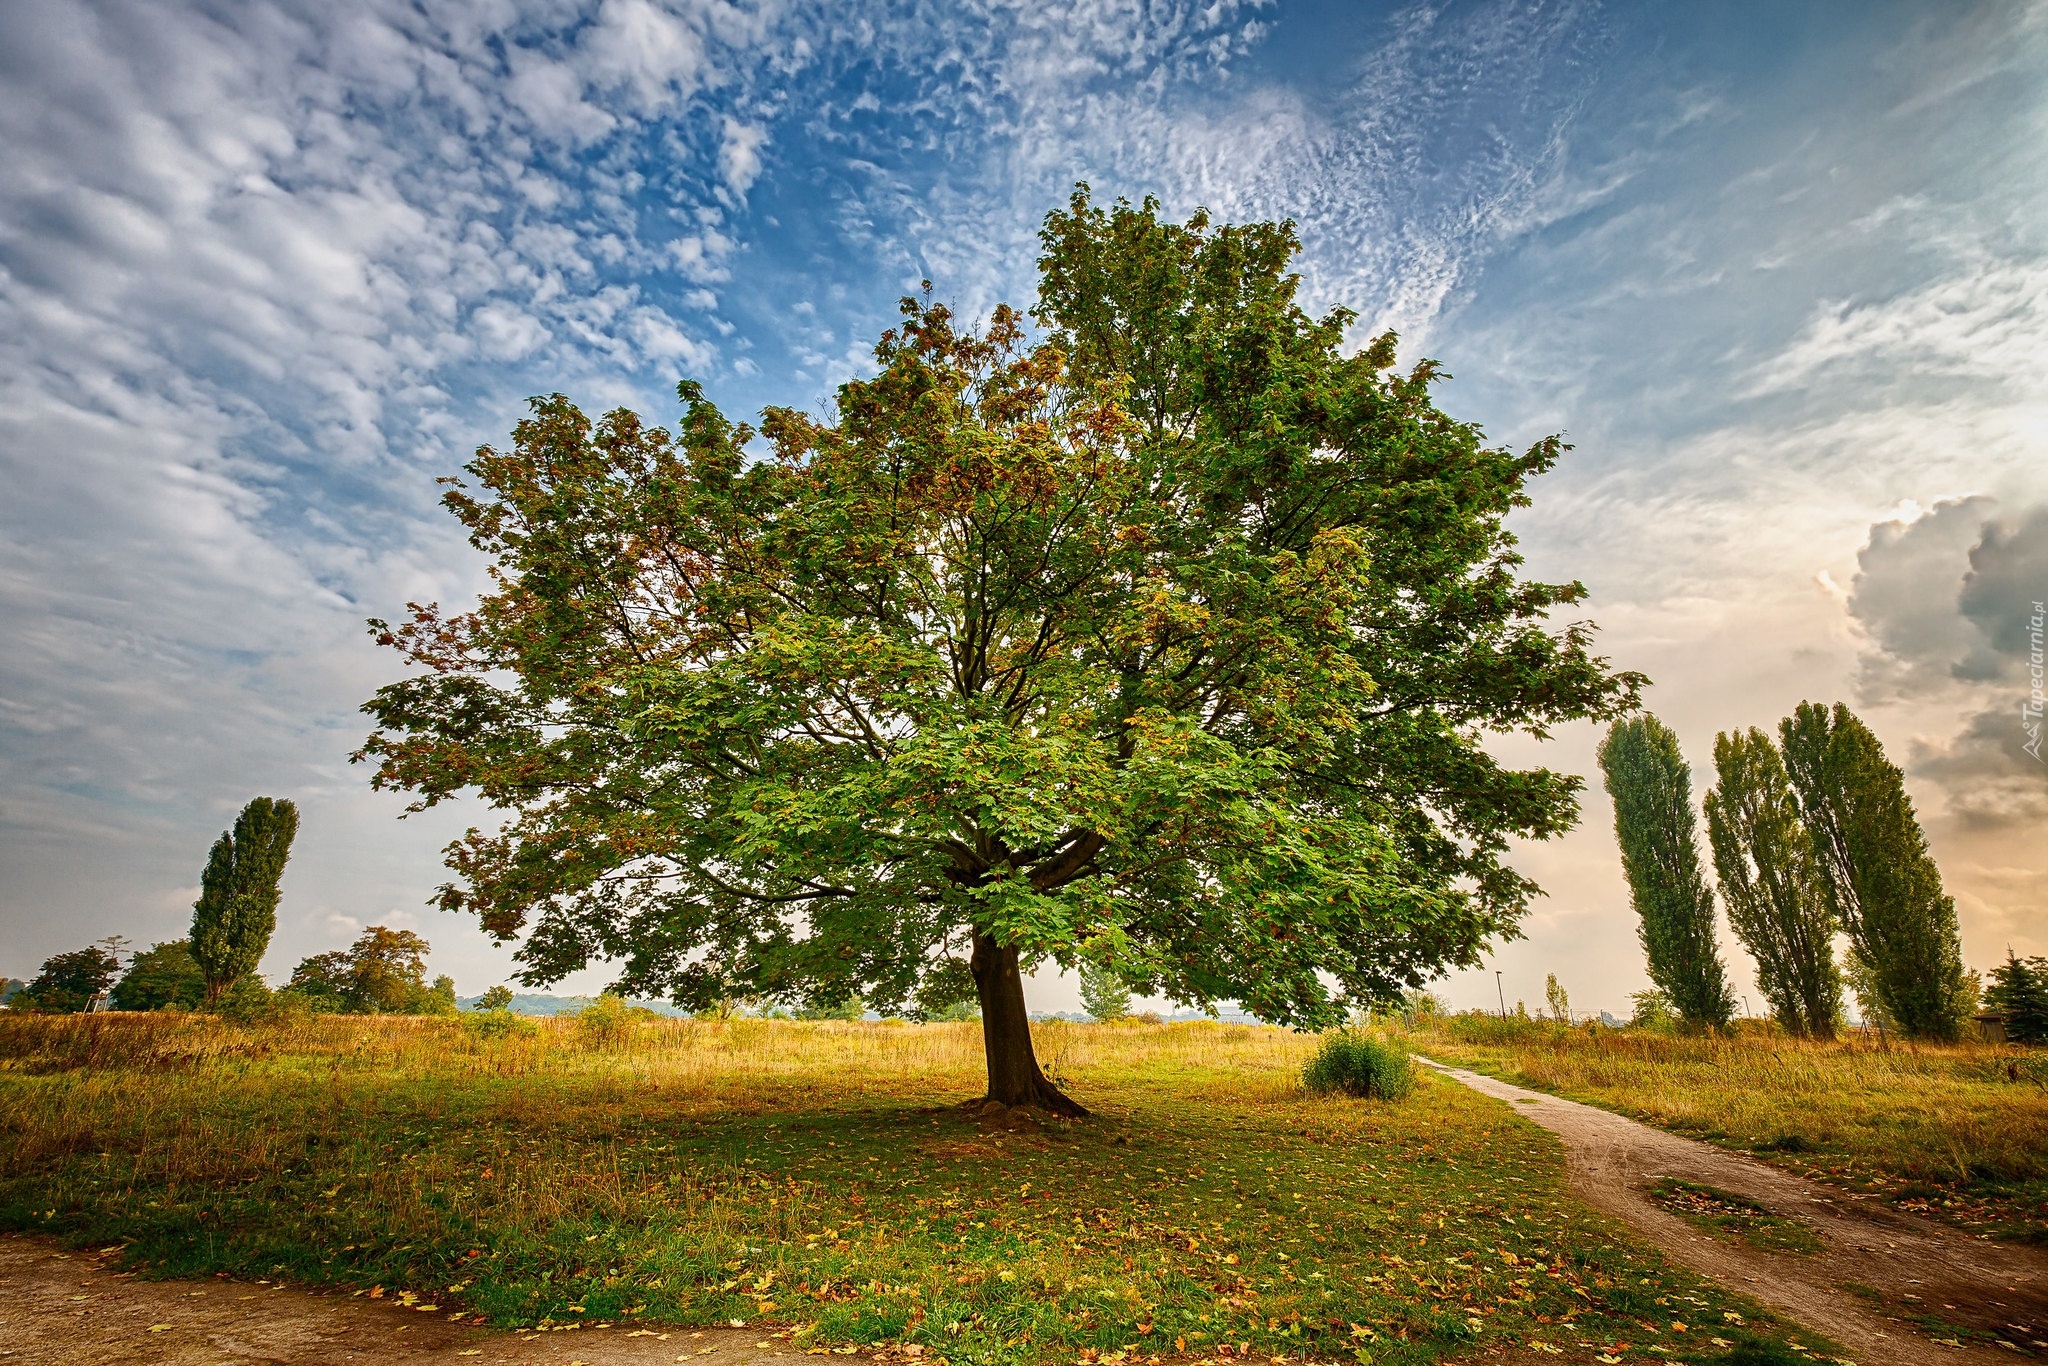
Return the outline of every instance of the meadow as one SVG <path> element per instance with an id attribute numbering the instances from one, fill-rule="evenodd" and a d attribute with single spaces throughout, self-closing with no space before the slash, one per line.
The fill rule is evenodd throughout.
<path id="1" fill-rule="evenodd" d="M 1784 1167 L 1883 1197 L 1908 1210 L 1947 1218 L 1978 1233 L 2048 1243 L 2048 1052 L 1991 1044 L 1927 1045 L 1858 1034 L 1832 1043 L 1806 1042 L 1754 1023 L 1725 1035 L 1688 1035 L 1467 1015 L 1421 1021 L 1399 1035 L 1416 1052 L 1636 1117 L 1666 1129 L 1754 1154 Z"/>
<path id="2" fill-rule="evenodd" d="M 1568 1197 L 1558 1145 L 1504 1107 L 1430 1075 L 1401 1103 L 1307 1096 L 1298 1076 L 1313 1039 L 1273 1029 L 1213 1024 L 1040 1025 L 1040 1056 L 1096 1116 L 1071 1124 L 963 1107 L 982 1081 L 977 1024 L 527 1021 L 494 1034 L 459 1020 L 323 1017 L 252 1027 L 196 1015 L 0 1017 L 0 1227 L 123 1249 L 143 1275 L 233 1274 L 390 1296 L 476 1321 L 543 1331 L 610 1325 L 756 1324 L 823 1351 L 886 1351 L 955 1363 L 1293 1360 L 1418 1363 L 1492 1348 L 1586 1360 L 1785 1362 L 1826 1346 L 1677 1268 Z"/>

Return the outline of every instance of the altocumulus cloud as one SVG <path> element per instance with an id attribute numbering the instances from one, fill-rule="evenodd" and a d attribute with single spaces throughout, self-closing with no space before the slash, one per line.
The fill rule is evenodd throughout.
<path id="1" fill-rule="evenodd" d="M 2036 164 L 2047 127 L 2043 4 L 1955 7 L 1936 25 L 1909 4 L 1712 20 L 1564 0 L 1366 6 L 1222 0 L 1098 3 L 377 0 L 339 6 L 303 0 L 21 0 L 0 8 L 0 492 L 0 925 L 23 962 L 116 929 L 144 940 L 180 931 L 205 845 L 251 792 L 298 796 L 307 814 L 271 972 L 371 921 L 421 924 L 468 990 L 496 979 L 505 959 L 458 922 L 419 920 L 443 840 L 484 813 L 454 809 L 402 827 L 344 760 L 362 732 L 354 706 L 390 673 L 360 627 L 411 599 L 468 600 L 480 568 L 433 504 L 433 484 L 544 391 L 667 417 L 678 374 L 699 376 L 734 410 L 817 399 L 861 367 L 898 294 L 927 279 L 970 312 L 1030 298 L 1037 218 L 1084 178 L 1103 196 L 1157 194 L 1169 212 L 1297 219 L 1309 304 L 1357 309 L 1357 336 L 1392 327 L 1460 375 L 1447 406 L 1519 441 L 1567 428 L 1580 447 L 1518 522 L 1538 572 L 1587 579 L 1616 660 L 1660 679 L 1656 704 L 1701 756 L 1714 728 L 1770 721 L 1803 696 L 1856 695 L 1945 815 L 1935 831 L 1974 949 L 2042 907 L 2048 877 L 2010 838 L 2039 792 L 2003 768 L 2014 606 L 2040 568 L 2038 469 L 2048 300 L 2048 217 Z M 1538 983 L 1550 967 L 1626 986 L 1640 971 L 1598 794 L 1579 833 L 1524 857 L 1556 897 L 1505 964 Z M 1585 773 L 1593 737 L 1573 731 L 1539 759 Z"/>
<path id="2" fill-rule="evenodd" d="M 1334 102 L 1235 74 L 1266 38 L 1262 4 L 766 6 L 684 3 L 177 4 L 35 0 L 0 11 L 0 601 L 14 632 L 0 665 L 1 885 L 9 941 L 31 957 L 113 929 L 146 939 L 178 932 L 205 843 L 252 790 L 294 794 L 308 811 L 273 972 L 365 921 L 414 919 L 450 820 L 392 834 L 393 804 L 371 798 L 344 761 L 362 724 L 353 709 L 390 667 L 363 643 L 361 618 L 412 599 L 469 597 L 478 570 L 432 508 L 432 479 L 506 426 L 524 394 L 555 389 L 660 413 L 677 372 L 722 379 L 745 400 L 817 393 L 858 367 L 895 294 L 929 274 L 971 308 L 1029 293 L 1033 221 L 1080 175 L 1233 214 L 1296 213 L 1318 234 L 1326 292 L 1420 327 L 1554 151 L 1567 94 L 1488 141 L 1489 157 L 1443 176 L 1412 174 L 1436 137 L 1542 80 L 1584 25 L 1582 12 L 1499 6 L 1395 15 L 1384 54 L 1343 77 Z M 471 932 L 446 924 L 475 964 L 495 963 Z"/>

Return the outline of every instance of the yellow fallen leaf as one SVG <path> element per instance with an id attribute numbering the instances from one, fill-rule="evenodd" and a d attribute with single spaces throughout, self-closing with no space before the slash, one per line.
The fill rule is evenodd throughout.
<path id="1" fill-rule="evenodd" d="M 464 1349 L 455 1354 L 459 1356 L 472 1356 L 481 1355 L 481 1349 Z"/>
<path id="2" fill-rule="evenodd" d="M 172 1330 L 173 1325 L 167 1324 L 154 1324 L 149 1327 L 148 1331 L 154 1333 Z"/>

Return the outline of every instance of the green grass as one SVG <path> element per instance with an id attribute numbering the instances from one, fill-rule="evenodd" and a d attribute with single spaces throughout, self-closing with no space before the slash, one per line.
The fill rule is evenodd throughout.
<path id="1" fill-rule="evenodd" d="M 1809 1256 L 1823 1250 L 1823 1243 L 1808 1226 L 1795 1219 L 1772 1214 L 1766 1208 L 1736 1194 L 1674 1178 L 1663 1178 L 1653 1185 L 1651 1196 L 1666 1208 L 1711 1235 L 1742 1240 L 1763 1251 Z"/>
<path id="2" fill-rule="evenodd" d="M 1404 1035 L 1409 1046 L 1433 1057 L 1633 1116 L 1665 1128 L 1758 1156 L 1802 1174 L 1882 1196 L 1908 1211 L 1944 1217 L 1975 1231 L 2025 1241 L 2048 1241 L 2048 1053 L 2014 1046 L 1938 1046 L 1856 1039 L 1830 1044 L 1803 1043 L 1751 1023 L 1731 1036 L 1686 1036 L 1467 1015 L 1436 1021 Z"/>
<path id="3" fill-rule="evenodd" d="M 1781 1359 L 1786 1332 L 1761 1311 L 1686 1274 L 1570 1199 L 1554 1139 L 1456 1084 L 1423 1075 L 1402 1103 L 1309 1097 L 1298 1081 L 1313 1038 L 1225 1024 L 1040 1027 L 1040 1052 L 1096 1119 L 1003 1127 L 959 1107 L 980 1085 L 978 1026 L 727 1021 L 637 1024 L 603 1047 L 564 1021 L 493 1040 L 451 1021 L 328 1018 L 257 1029 L 197 1017 L 0 1018 L 0 1226 L 125 1247 L 130 1264 L 164 1276 L 228 1272 L 400 1294 L 502 1325 L 771 1323 L 817 1345 L 912 1343 L 950 1364 L 1190 1359 L 1424 1362 L 1484 1346 L 1696 1362 Z"/>

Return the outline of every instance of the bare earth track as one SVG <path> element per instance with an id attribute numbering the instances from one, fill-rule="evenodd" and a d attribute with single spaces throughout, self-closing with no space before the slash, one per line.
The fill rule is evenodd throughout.
<path id="1" fill-rule="evenodd" d="M 1916 1366 L 1930 1362 L 1986 1362 L 2048 1357 L 2048 1255 L 2028 1247 L 1980 1239 L 1695 1140 L 1686 1139 L 1600 1109 L 1523 1088 L 1474 1072 L 1430 1062 L 1432 1067 L 1482 1093 L 1500 1099 L 1533 1122 L 1557 1134 L 1565 1146 L 1574 1194 L 1593 1207 L 1621 1219 L 1656 1244 L 1667 1256 L 1834 1340 L 1862 1366 Z M 1652 1199 L 1647 1191 L 1665 1177 L 1732 1193 L 1807 1227 L 1823 1245 L 1814 1255 L 1774 1253 L 1702 1233 Z M 1955 1336 L 1931 1320 L 1990 1338 Z"/>
<path id="2" fill-rule="evenodd" d="M 638 1330 L 625 1325 L 563 1332 L 523 1333 L 469 1327 L 392 1303 L 226 1279 L 151 1282 L 115 1272 L 90 1254 L 66 1252 L 41 1239 L 0 1236 L 0 1361 L 75 1366 L 147 1363 L 169 1366 L 253 1366 L 257 1363 L 290 1363 L 294 1366 L 441 1363 L 455 1366 L 639 1366 L 688 1360 L 708 1366 L 795 1366 L 806 1354 L 757 1330 Z"/>

